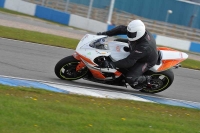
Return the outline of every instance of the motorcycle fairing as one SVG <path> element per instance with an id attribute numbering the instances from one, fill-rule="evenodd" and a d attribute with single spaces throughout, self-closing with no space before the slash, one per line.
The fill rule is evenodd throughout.
<path id="1" fill-rule="evenodd" d="M 110 51 L 111 55 L 110 55 L 113 60 L 113 61 L 117 61 L 125 58 L 131 53 L 126 51 L 125 52 L 124 47 L 129 47 L 127 43 L 114 41 L 112 41 L 108 43 L 108 47 Z"/>
<path id="2" fill-rule="evenodd" d="M 113 73 L 116 77 L 118 77 L 122 74 L 115 69 L 107 68 L 98 68 L 98 63 L 97 65 L 94 61 L 94 59 L 100 56 L 105 56 L 107 57 L 111 55 L 111 54 L 110 50 L 95 49 L 89 45 L 95 41 L 93 40 L 97 40 L 106 37 L 104 36 L 100 36 L 90 35 L 88 34 L 84 36 L 79 43 L 76 49 L 76 51 L 73 55 L 77 60 L 81 60 L 81 61 L 76 68 L 77 71 L 83 68 L 80 67 L 85 67 L 86 65 L 94 77 L 98 79 L 105 80 L 106 78 L 103 74 L 103 72 L 109 73 Z M 85 66 L 83 64 L 84 62 Z"/>
<path id="3" fill-rule="evenodd" d="M 178 64 L 189 57 L 188 56 L 186 53 L 175 50 L 170 48 L 164 47 L 158 47 L 158 50 L 160 50 L 162 56 L 162 60 L 160 65 L 156 65 L 149 70 L 151 70 L 155 72 L 165 71 L 165 70 L 169 69 L 174 66 Z"/>
<path id="4" fill-rule="evenodd" d="M 131 53 L 124 50 L 124 47 L 128 47 L 128 44 L 123 42 L 114 41 L 106 42 L 107 44 L 108 49 L 97 49 L 93 47 L 90 46 L 94 41 L 105 38 L 107 36 L 99 36 L 87 34 L 81 40 L 78 45 L 76 49 L 76 53 L 74 55 L 75 58 L 82 61 L 89 69 L 93 75 L 95 77 L 99 79 L 105 79 L 105 77 L 102 72 L 113 73 L 117 76 L 121 75 L 122 74 L 115 69 L 99 68 L 98 69 L 98 64 L 94 63 L 94 59 L 100 56 L 110 57 L 114 62 L 125 58 Z M 160 50 L 162 57 L 162 59 L 161 64 L 153 66 L 150 70 L 156 72 L 164 71 L 171 68 L 172 67 L 179 63 L 188 58 L 188 56 L 186 53 L 175 50 L 170 48 L 162 47 L 158 47 L 158 50 Z M 81 69 L 80 66 L 85 67 L 83 64 L 78 65 L 79 68 L 75 68 L 78 70 Z"/>

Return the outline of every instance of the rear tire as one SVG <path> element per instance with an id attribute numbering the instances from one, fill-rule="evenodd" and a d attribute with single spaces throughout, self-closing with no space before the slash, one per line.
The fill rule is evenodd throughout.
<path id="1" fill-rule="evenodd" d="M 140 90 L 141 92 L 150 93 L 157 93 L 165 90 L 169 87 L 170 87 L 173 82 L 174 78 L 174 74 L 172 70 L 170 69 L 168 69 L 168 70 L 156 73 L 152 72 L 153 71 L 149 71 L 148 70 L 147 75 L 151 76 L 152 79 L 151 80 L 152 85 L 153 85 L 152 87 L 148 87 L 141 90 Z"/>
<path id="2" fill-rule="evenodd" d="M 80 61 L 76 59 L 72 56 L 67 56 L 69 57 L 66 57 L 60 60 L 56 65 L 54 70 L 57 77 L 64 80 L 77 80 L 83 77 L 87 74 L 88 70 L 86 66 L 84 69 L 83 69 L 79 71 L 76 71 L 76 67 L 80 62 Z"/>

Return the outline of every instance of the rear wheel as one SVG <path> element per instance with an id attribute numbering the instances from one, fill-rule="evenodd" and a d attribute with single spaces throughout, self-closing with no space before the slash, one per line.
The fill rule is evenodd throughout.
<path id="1" fill-rule="evenodd" d="M 56 75 L 57 75 L 58 78 L 68 80 L 75 80 L 79 79 L 83 77 L 87 74 L 88 70 L 86 66 L 84 69 L 83 69 L 79 71 L 76 71 L 76 67 L 80 62 L 81 61 L 77 60 L 72 56 L 67 56 L 69 57 L 66 57 L 60 60 L 56 65 L 54 70 Z"/>
<path id="2" fill-rule="evenodd" d="M 163 91 L 169 87 L 173 82 L 174 78 L 174 74 L 172 70 L 170 69 L 167 70 L 162 72 L 156 73 L 150 71 L 146 73 L 150 76 L 151 76 L 150 84 L 145 85 L 145 87 L 139 91 L 142 91 L 140 92 L 151 93 L 157 93 Z"/>

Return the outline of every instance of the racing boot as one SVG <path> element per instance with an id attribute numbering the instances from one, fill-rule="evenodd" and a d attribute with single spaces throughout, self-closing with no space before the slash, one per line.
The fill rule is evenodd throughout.
<path id="1" fill-rule="evenodd" d="M 151 76 L 139 76 L 141 77 L 137 78 L 133 85 L 133 88 L 139 90 L 143 89 L 144 85 L 145 87 L 147 83 L 148 86 L 150 84 Z"/>

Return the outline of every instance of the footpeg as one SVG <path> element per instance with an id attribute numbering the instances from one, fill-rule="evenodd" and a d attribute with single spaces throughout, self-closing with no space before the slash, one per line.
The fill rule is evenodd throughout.
<path id="1" fill-rule="evenodd" d="M 146 76 L 146 80 L 148 85 L 152 84 L 150 83 L 151 79 L 151 76 Z"/>

